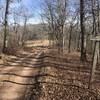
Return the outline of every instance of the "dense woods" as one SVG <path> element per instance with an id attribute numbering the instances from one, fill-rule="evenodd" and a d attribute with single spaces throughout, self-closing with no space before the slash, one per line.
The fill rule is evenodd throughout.
<path id="1" fill-rule="evenodd" d="M 100 53 L 100 0 L 40 0 L 36 0 L 38 1 L 32 0 L 0 0 L 0 74 L 0 81 L 6 82 L 10 83 L 23 85 L 21 82 L 29 82 L 25 84 L 23 84 L 27 86 L 25 87 L 21 87 L 26 94 L 20 99 L 15 100 L 100 100 L 100 92 L 99 94 L 100 88 L 100 61 L 99 57 Z M 17 71 L 19 66 L 24 67 L 18 72 L 8 68 L 7 66 L 13 66 Z M 12 80 L 6 78 L 2 79 L 3 75 L 10 75 Z M 0 100 L 9 100 L 4 96 L 0 95 L 1 96 Z M 31 77 L 32 80 L 27 79 L 23 81 L 19 77 L 23 78 L 27 78 Z M 2 70 L 2 66 L 9 69 L 6 70 L 9 72 L 5 72 L 6 68 Z M 31 71 L 24 68 L 34 68 Z M 11 75 L 16 76 L 15 80 L 13 79 Z M 18 78 L 19 84 L 15 81 Z M 0 93 L 2 94 L 2 89 L 1 89 Z M 11 89 L 14 88 L 13 84 Z M 1 84 L 1 88 L 4 88 Z M 14 86 L 17 88 L 19 88 L 18 86 Z M 36 4 L 34 8 L 34 3 Z M 37 24 L 35 22 L 38 20 Z M 3 62 L 1 65 L 1 60 Z M 29 76 L 34 74 L 34 76 Z M 18 75 L 21 74 L 23 75 Z M 15 99 L 10 99 L 13 100 Z"/>

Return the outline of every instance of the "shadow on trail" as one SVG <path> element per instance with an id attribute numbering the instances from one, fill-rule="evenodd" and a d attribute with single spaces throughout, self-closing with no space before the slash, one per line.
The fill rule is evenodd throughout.
<path id="1" fill-rule="evenodd" d="M 39 58 L 44 54 L 42 53 L 44 52 L 41 51 L 37 52 L 34 56 L 34 52 L 33 54 L 22 55 L 25 57 L 17 57 L 16 59 L 14 58 L 10 59 L 6 64 L 1 64 L 0 67 L 0 79 L 1 83 L 3 83 L 0 87 L 0 100 L 6 100 L 6 99 L 8 100 L 10 97 L 5 98 L 6 92 L 8 96 L 8 93 L 10 91 L 11 93 L 10 92 L 9 94 L 12 94 L 12 96 L 13 96 L 11 100 L 30 100 L 30 99 L 26 99 L 26 97 L 27 95 L 27 98 L 29 98 L 28 94 L 27 92 L 31 92 L 33 91 L 29 91 L 33 88 L 33 85 L 36 89 L 39 87 L 38 80 L 39 76 L 40 77 L 45 75 L 40 75 L 41 69 L 44 65 L 43 63 L 43 59 Z M 16 97 L 12 93 L 12 92 L 15 87 L 16 89 L 20 88 L 23 88 L 23 94 Z M 14 91 L 18 92 L 17 93 L 17 95 L 20 94 L 21 91 L 14 90 Z M 34 83 L 38 83 L 36 84 L 34 86 Z M 30 96 L 31 94 L 31 93 L 29 94 Z M 13 89 L 12 90 L 11 90 L 9 89 Z M 40 89 L 39 90 L 40 92 Z"/>

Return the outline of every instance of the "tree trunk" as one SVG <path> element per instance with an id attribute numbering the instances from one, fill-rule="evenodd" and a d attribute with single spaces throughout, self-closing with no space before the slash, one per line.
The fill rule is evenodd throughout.
<path id="1" fill-rule="evenodd" d="M 6 0 L 6 8 L 5 12 L 4 25 L 4 34 L 3 47 L 2 52 L 5 53 L 6 53 L 7 41 L 7 32 L 8 20 L 8 14 L 9 4 L 10 0 Z"/>
<path id="2" fill-rule="evenodd" d="M 84 0 L 80 0 L 80 21 L 81 35 L 81 61 L 85 61 L 86 59 L 86 54 L 84 44 L 85 37 L 85 33 L 84 29 L 85 31 L 84 22 Z"/>
<path id="3" fill-rule="evenodd" d="M 70 31 L 69 40 L 68 51 L 69 54 L 71 49 L 71 45 L 72 35 L 72 24 L 70 27 Z"/>
<path id="4" fill-rule="evenodd" d="M 22 46 L 24 46 L 25 41 L 27 37 L 26 38 L 27 30 L 27 18 L 25 18 L 24 23 L 24 27 L 22 37 L 22 41 L 21 39 L 22 43 Z"/>

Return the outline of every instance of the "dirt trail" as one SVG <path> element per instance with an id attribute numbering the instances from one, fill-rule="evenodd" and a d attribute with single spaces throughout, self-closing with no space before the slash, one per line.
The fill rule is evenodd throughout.
<path id="1" fill-rule="evenodd" d="M 25 93 L 27 89 L 27 86 L 31 85 L 32 83 L 30 85 L 30 80 L 34 80 L 35 74 L 36 76 L 39 72 L 39 66 L 41 66 L 42 62 L 42 60 L 37 58 L 41 57 L 42 51 L 38 50 L 36 50 L 35 53 L 29 52 L 28 52 L 25 54 L 20 54 L 20 56 L 13 58 L 7 62 L 7 65 L 3 66 L 4 65 L 0 65 L 0 82 L 1 80 L 0 87 L 0 100 L 24 100 Z"/>

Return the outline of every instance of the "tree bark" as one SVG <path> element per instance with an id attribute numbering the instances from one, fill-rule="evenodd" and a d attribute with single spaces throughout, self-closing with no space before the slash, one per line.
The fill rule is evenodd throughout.
<path id="1" fill-rule="evenodd" d="M 85 31 L 84 22 L 84 0 L 80 0 L 80 21 L 81 35 L 81 61 L 85 61 L 86 59 L 86 55 L 84 43 L 85 37 L 85 33 L 84 29 Z"/>
<path id="2" fill-rule="evenodd" d="M 68 52 L 69 54 L 71 50 L 71 46 L 72 34 L 72 25 L 70 25 L 70 31 L 69 35 L 70 33 L 69 38 L 69 43 L 68 48 Z"/>
<path id="3" fill-rule="evenodd" d="M 6 53 L 7 41 L 7 32 L 8 20 L 8 12 L 10 0 L 6 0 L 6 8 L 5 12 L 4 25 L 4 34 L 3 47 L 2 52 L 5 53 Z"/>

